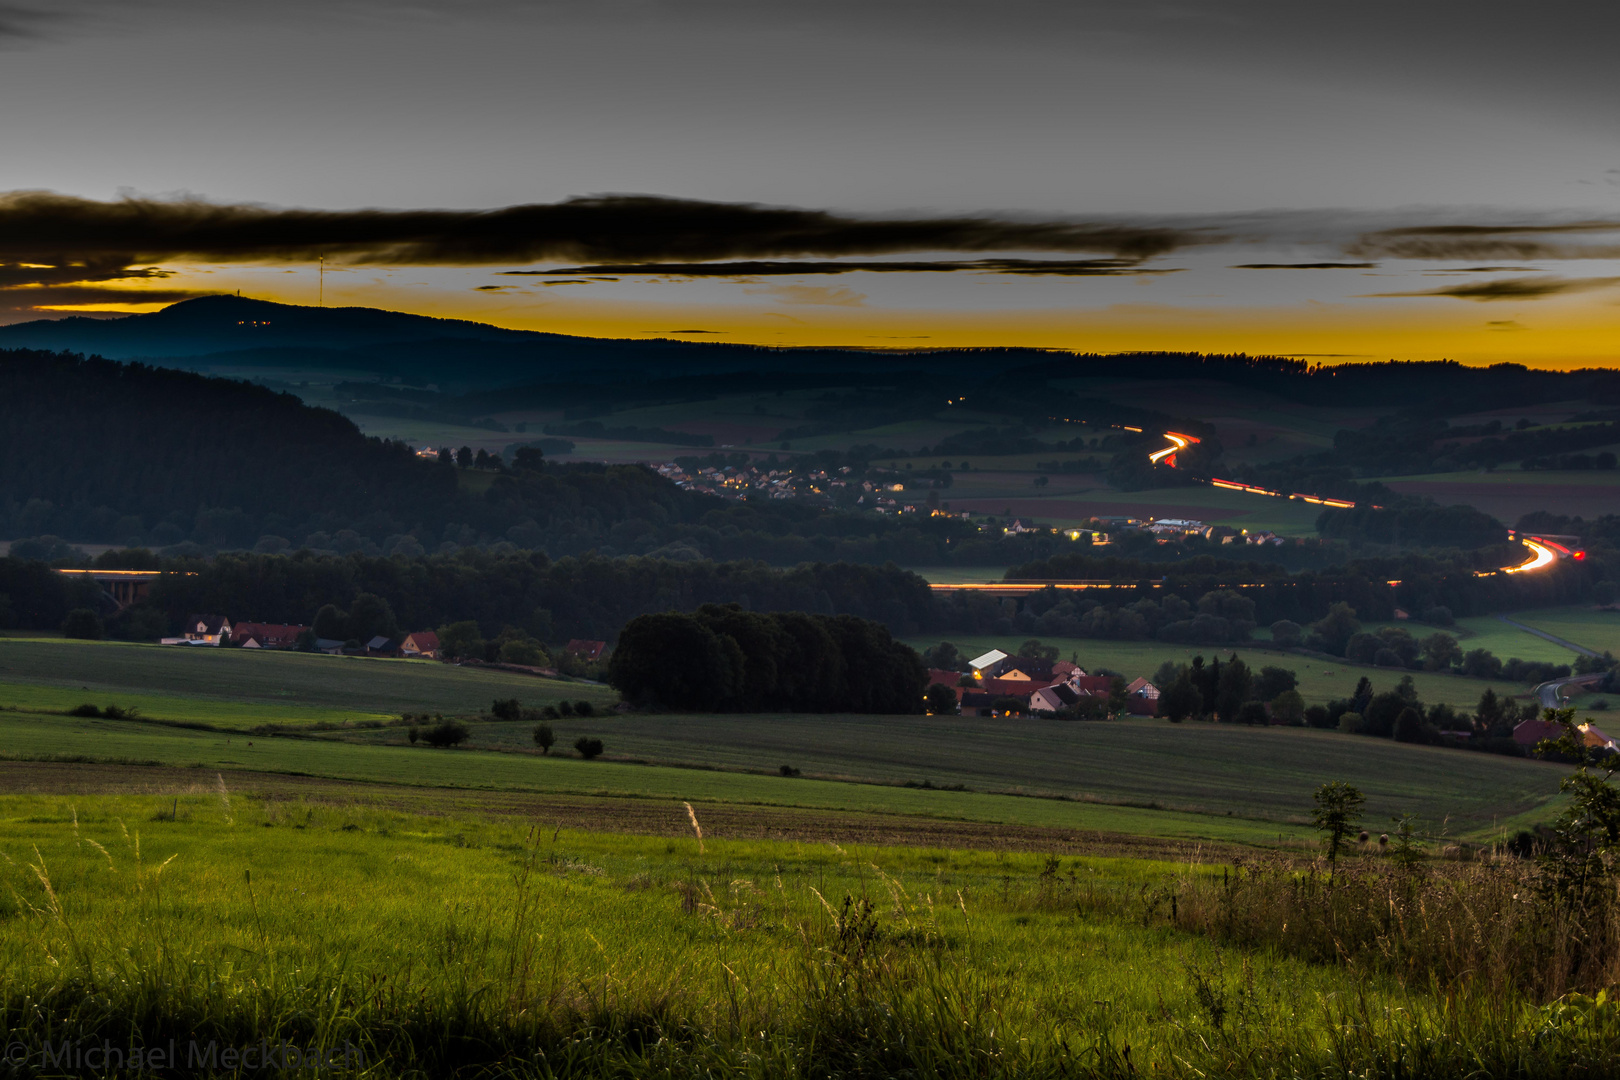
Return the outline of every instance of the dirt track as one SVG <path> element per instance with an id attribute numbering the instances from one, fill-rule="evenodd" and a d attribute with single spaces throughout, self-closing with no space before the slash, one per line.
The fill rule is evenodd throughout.
<path id="1" fill-rule="evenodd" d="M 904 846 L 1128 856 L 1174 860 L 1187 857 L 1196 848 L 1204 859 L 1239 854 L 1241 848 L 1103 832 L 899 816 L 699 802 L 694 808 L 709 839 L 763 839 L 877 846 Z M 360 804 L 419 813 L 487 815 L 520 818 L 577 829 L 657 836 L 691 836 L 691 829 L 683 804 L 676 801 L 553 796 L 359 783 L 265 773 L 227 772 L 220 775 L 231 793 L 275 800 L 298 799 L 333 804 Z M 219 787 L 215 771 L 185 768 L 40 762 L 0 762 L 0 794 L 73 795 L 144 795 L 215 794 Z"/>

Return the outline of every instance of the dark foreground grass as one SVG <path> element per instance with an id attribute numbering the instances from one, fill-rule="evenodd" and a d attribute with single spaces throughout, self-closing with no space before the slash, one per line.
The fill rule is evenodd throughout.
<path id="1" fill-rule="evenodd" d="M 1176 863 L 789 843 L 634 838 L 312 804 L 255 802 L 223 791 L 180 799 L 4 797 L 0 806 L 0 1035 L 39 1072 L 94 1074 L 84 1048 L 179 1054 L 151 1072 L 239 1072 L 221 1061 L 233 1048 L 269 1046 L 276 1065 L 309 1051 L 345 1074 L 446 1076 L 1031 1077 L 1611 1076 L 1620 1065 L 1620 1014 L 1613 1005 L 1512 978 L 1483 979 L 1427 945 L 1424 964 L 1388 963 L 1374 947 L 1320 958 L 1321 933 L 1261 940 L 1220 924 L 1234 897 L 1266 914 L 1295 894 L 1295 916 L 1369 925 L 1345 892 L 1303 867 L 1244 879 L 1268 900 L 1233 888 L 1242 871 L 1201 862 L 1193 850 Z M 1500 949 L 1526 947 L 1512 934 L 1461 925 L 1455 903 L 1408 917 Z M 1501 897 L 1440 866 L 1424 868 L 1431 906 L 1448 889 L 1463 890 L 1502 923 Z M 1490 871 L 1506 882 L 1522 878 L 1523 868 L 1506 863 Z"/>

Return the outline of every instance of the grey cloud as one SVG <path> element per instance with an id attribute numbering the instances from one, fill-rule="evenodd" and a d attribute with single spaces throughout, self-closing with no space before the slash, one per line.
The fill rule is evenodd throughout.
<path id="1" fill-rule="evenodd" d="M 1459 259 L 1510 259 L 1514 260 L 1620 258 L 1620 245 L 1571 242 L 1582 238 L 1620 233 L 1620 221 L 1584 221 L 1540 224 L 1443 224 L 1394 228 L 1367 233 L 1345 247 L 1347 255 L 1422 260 Z"/>
<path id="2" fill-rule="evenodd" d="M 1620 277 L 1581 278 L 1577 279 L 1550 277 L 1501 279 L 1485 282 L 1461 284 L 1430 290 L 1368 294 L 1374 297 L 1449 297 L 1474 301 L 1531 300 L 1568 293 L 1589 291 L 1620 285 Z"/>
<path id="3" fill-rule="evenodd" d="M 506 271 L 502 274 L 517 276 L 583 275 L 588 274 L 652 275 L 674 277 L 722 277 L 729 278 L 841 274 L 858 272 L 891 273 L 968 272 L 1036 276 L 1112 276 L 1175 273 L 1175 268 L 1143 268 L 1133 259 L 1057 260 L 1012 259 L 975 260 L 881 261 L 876 260 L 792 261 L 659 262 L 578 266 L 545 270 Z"/>
<path id="4" fill-rule="evenodd" d="M 1251 263 L 1234 265 L 1232 269 L 1276 270 L 1283 269 L 1369 269 L 1376 268 L 1378 264 L 1371 262 L 1300 262 L 1296 263 Z"/>

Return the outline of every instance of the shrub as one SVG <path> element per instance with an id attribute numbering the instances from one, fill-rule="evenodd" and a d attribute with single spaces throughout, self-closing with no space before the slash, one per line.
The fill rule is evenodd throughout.
<path id="1" fill-rule="evenodd" d="M 581 736 L 574 744 L 576 751 L 586 760 L 594 759 L 604 751 L 604 744 L 600 739 Z"/>
<path id="2" fill-rule="evenodd" d="M 1273 643 L 1281 648 L 1292 648 L 1298 646 L 1303 639 L 1303 630 L 1300 625 L 1290 620 L 1284 619 L 1272 623 L 1271 630 Z"/>
<path id="3" fill-rule="evenodd" d="M 574 714 L 581 717 L 590 717 L 595 715 L 595 709 L 591 702 L 584 700 L 579 700 L 573 704 Z"/>
<path id="4" fill-rule="evenodd" d="M 555 743 L 555 733 L 548 723 L 539 723 L 533 730 L 533 741 L 542 751 L 543 755 L 549 755 L 549 750 Z"/>
<path id="5" fill-rule="evenodd" d="M 491 715 L 500 720 L 509 721 L 515 721 L 520 719 L 522 714 L 522 707 L 519 700 L 515 698 L 497 699 L 493 701 L 490 710 Z"/>
<path id="6" fill-rule="evenodd" d="M 1320 704 L 1313 704 L 1306 708 L 1304 714 L 1305 723 L 1311 728 L 1325 729 L 1336 726 L 1327 707 Z"/>
<path id="7" fill-rule="evenodd" d="M 417 725 L 411 724 L 408 730 L 408 740 L 410 744 L 414 745 L 420 740 L 420 731 Z"/>
<path id="8" fill-rule="evenodd" d="M 547 705 L 540 711 L 545 720 L 553 720 L 560 719 L 561 715 L 556 706 L 552 705 Z"/>
<path id="9" fill-rule="evenodd" d="M 572 704 L 566 700 L 562 700 L 557 703 L 556 707 L 562 717 L 569 717 L 574 715 L 574 708 Z"/>
<path id="10" fill-rule="evenodd" d="M 1241 705 L 1237 712 L 1236 717 L 1237 722 L 1253 726 L 1265 726 L 1269 724 L 1270 718 L 1264 702 L 1256 700 L 1250 700 Z"/>
<path id="11" fill-rule="evenodd" d="M 1307 709 L 1303 698 L 1296 689 L 1289 689 L 1276 696 L 1271 702 L 1271 713 L 1275 722 L 1292 726 L 1300 726 L 1304 723 Z M 1325 721 L 1326 711 L 1323 707 L 1323 717 Z"/>
<path id="12" fill-rule="evenodd" d="M 60 629 L 65 637 L 86 640 L 101 640 L 105 634 L 102 622 L 93 610 L 86 608 L 75 608 L 68 613 Z"/>
<path id="13" fill-rule="evenodd" d="M 1338 723 L 1338 728 L 1341 732 L 1349 734 L 1359 734 L 1363 726 L 1363 717 L 1359 713 L 1348 711 L 1340 715 Z"/>
<path id="14" fill-rule="evenodd" d="M 925 695 L 925 703 L 928 713 L 935 715 L 954 715 L 957 709 L 957 697 L 954 689 L 939 683 L 930 685 Z"/>
<path id="15" fill-rule="evenodd" d="M 779 767 L 779 774 L 784 777 L 797 777 L 801 775 L 800 769 L 789 765 L 784 764 Z"/>
<path id="16" fill-rule="evenodd" d="M 470 737 L 470 730 L 466 724 L 458 720 L 437 717 L 437 723 L 427 729 L 422 735 L 431 746 L 443 748 L 460 745 Z"/>

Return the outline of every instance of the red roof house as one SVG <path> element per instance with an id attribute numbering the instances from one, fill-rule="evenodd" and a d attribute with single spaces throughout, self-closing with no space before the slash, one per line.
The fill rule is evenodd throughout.
<path id="1" fill-rule="evenodd" d="M 565 652 L 571 656 L 584 661 L 595 661 L 600 659 L 607 646 L 607 642 L 581 639 L 572 639 L 565 645 Z"/>

